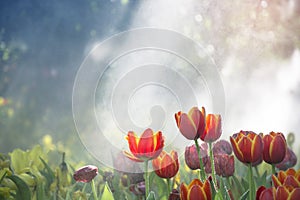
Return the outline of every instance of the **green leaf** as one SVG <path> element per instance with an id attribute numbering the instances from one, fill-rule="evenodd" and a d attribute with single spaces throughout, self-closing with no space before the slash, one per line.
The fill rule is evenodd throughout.
<path id="1" fill-rule="evenodd" d="M 43 171 L 40 172 L 45 176 L 47 180 L 47 184 L 50 185 L 51 185 L 55 178 L 55 174 L 54 173 L 47 163 L 45 162 L 43 158 L 40 157 L 40 161 L 41 160 L 43 164 L 46 169 L 47 172 Z"/>
<path id="2" fill-rule="evenodd" d="M 217 192 L 215 195 L 214 200 L 223 200 L 223 198 L 221 192 Z"/>
<path id="3" fill-rule="evenodd" d="M 241 179 L 242 185 L 243 186 L 245 190 L 244 191 L 248 189 L 249 187 L 249 185 L 248 181 L 247 181 L 243 178 Z"/>
<path id="4" fill-rule="evenodd" d="M 112 193 L 106 181 L 105 187 L 104 187 L 102 195 L 101 200 L 114 200 L 113 194 Z"/>
<path id="5" fill-rule="evenodd" d="M 156 198 L 155 197 L 155 193 L 152 191 L 150 191 L 146 200 L 155 200 Z"/>
<path id="6" fill-rule="evenodd" d="M 19 200 L 31 200 L 31 194 L 30 190 L 28 186 L 22 179 L 15 175 L 10 175 L 12 176 L 7 176 L 7 178 L 11 179 L 16 185 L 18 189 L 16 195 L 16 199 Z"/>
<path id="7" fill-rule="evenodd" d="M 247 190 L 240 198 L 239 200 L 246 200 L 248 196 L 249 192 L 249 190 Z"/>
<path id="8" fill-rule="evenodd" d="M 234 182 L 237 188 L 237 190 L 243 192 L 241 191 L 245 191 L 242 186 L 240 182 L 234 174 L 232 177 L 233 178 L 233 182 Z"/>
<path id="9" fill-rule="evenodd" d="M 44 185 L 42 182 L 40 182 L 37 184 L 36 193 L 36 199 L 38 200 L 42 200 L 46 199 L 46 197 Z"/>
<path id="10" fill-rule="evenodd" d="M 0 181 L 0 185 L 2 181 L 3 180 L 7 173 L 7 171 L 3 170 L 1 170 L 0 173 L 1 176 Z"/>

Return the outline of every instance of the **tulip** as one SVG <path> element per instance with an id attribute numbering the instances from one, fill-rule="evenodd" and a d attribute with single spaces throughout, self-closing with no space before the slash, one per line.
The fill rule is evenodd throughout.
<path id="1" fill-rule="evenodd" d="M 249 176 L 249 195 L 250 199 L 253 199 L 255 194 L 255 184 L 253 179 L 252 164 L 252 163 L 256 163 L 262 159 L 262 155 L 261 153 L 263 150 L 263 142 L 261 136 L 254 133 L 255 132 L 249 131 L 240 131 L 240 132 L 230 137 L 230 141 L 232 145 L 233 151 L 237 158 L 242 162 L 248 164 Z"/>
<path id="2" fill-rule="evenodd" d="M 263 136 L 264 149 L 263 150 L 263 160 L 268 163 L 271 164 L 276 164 L 281 162 L 284 158 L 286 154 L 287 145 L 283 134 L 282 133 L 278 133 L 272 132 L 270 134 L 266 135 Z"/>
<path id="3" fill-rule="evenodd" d="M 129 152 L 124 152 L 125 155 L 132 160 L 139 162 L 142 162 L 150 160 L 155 158 L 158 157 L 162 150 L 164 145 L 164 139 L 160 130 L 158 132 L 154 134 L 152 130 L 148 128 L 148 129 L 145 130 L 141 136 L 141 137 L 136 136 L 135 132 L 129 131 L 127 136 L 126 138 L 128 141 L 130 150 L 132 154 L 128 153 Z"/>
<path id="4" fill-rule="evenodd" d="M 274 187 L 270 188 L 265 188 L 264 186 L 260 186 L 257 191 L 256 194 L 256 200 L 274 200 L 274 197 L 276 193 L 276 189 Z"/>
<path id="5" fill-rule="evenodd" d="M 215 156 L 214 154 L 215 170 L 217 175 L 225 177 L 228 177 L 233 175 L 235 170 L 234 161 L 234 157 L 233 155 L 223 154 L 216 154 Z M 205 169 L 206 173 L 211 173 L 212 171 L 210 162 L 206 162 Z"/>
<path id="6" fill-rule="evenodd" d="M 188 113 L 183 113 L 180 111 L 177 113 L 175 115 L 176 122 L 179 129 L 183 136 L 190 140 L 195 140 L 199 138 L 203 133 L 205 129 L 205 109 L 203 106 L 201 111 L 196 107 L 192 107 Z"/>
<path id="7" fill-rule="evenodd" d="M 143 181 L 136 184 L 133 184 L 129 186 L 129 190 L 134 194 L 138 196 L 143 195 L 145 195 L 145 182 Z"/>
<path id="8" fill-rule="evenodd" d="M 144 162 L 145 169 L 144 173 L 145 177 L 145 196 L 148 197 L 149 191 L 149 187 L 148 166 L 148 162 L 149 160 L 157 158 L 162 151 L 163 149 L 164 143 L 164 139 L 161 131 L 159 131 L 155 133 L 153 133 L 152 129 L 148 128 L 143 133 L 140 137 L 136 136 L 135 132 L 129 131 L 127 136 L 126 138 L 128 142 L 130 151 L 131 151 L 131 154 L 125 151 L 124 153 L 128 158 L 137 162 Z"/>
<path id="9" fill-rule="evenodd" d="M 275 165 L 278 169 L 283 170 L 287 170 L 287 169 L 292 167 L 296 165 L 297 161 L 297 158 L 294 152 L 289 148 L 287 148 L 286 154 L 282 162 L 279 163 Z"/>
<path id="10" fill-rule="evenodd" d="M 180 200 L 180 194 L 178 190 L 174 189 L 173 189 L 168 198 L 168 200 Z"/>
<path id="11" fill-rule="evenodd" d="M 153 170 L 154 168 L 155 172 L 159 177 L 164 178 L 170 178 L 174 177 L 177 173 L 179 169 L 178 155 L 177 152 L 172 150 L 170 153 L 171 154 L 168 154 L 164 151 L 162 151 L 162 152 L 156 159 L 152 160 Z"/>
<path id="12" fill-rule="evenodd" d="M 194 179 L 188 186 L 184 183 L 183 182 L 180 186 L 180 194 L 181 200 L 200 200 L 204 199 L 207 200 L 211 200 L 212 198 L 212 193 L 209 180 L 207 180 L 203 183 L 198 179 Z"/>
<path id="13" fill-rule="evenodd" d="M 200 139 L 206 142 L 210 143 L 215 141 L 220 138 L 222 132 L 221 127 L 221 117 L 220 115 L 208 114 L 206 117 L 206 125 L 204 133 L 201 136 L 200 134 Z"/>
<path id="14" fill-rule="evenodd" d="M 186 147 L 185 152 L 185 162 L 189 168 L 193 170 L 198 169 L 200 169 L 200 165 L 198 157 L 197 149 L 195 145 L 190 146 Z M 207 154 L 207 147 L 208 149 L 207 143 L 202 143 L 199 148 L 200 150 L 200 154 L 202 157 L 202 161 L 204 164 L 206 163 L 208 159 Z"/>
<path id="15" fill-rule="evenodd" d="M 263 142 L 261 136 L 254 133 L 255 132 L 249 131 L 240 131 L 240 132 L 230 137 L 230 141 L 232 145 L 233 151 L 236 156 L 241 162 L 246 163 L 254 163 L 258 161 L 262 158 L 263 144 Z"/>
<path id="16" fill-rule="evenodd" d="M 83 183 L 91 182 L 92 192 L 95 200 L 96 198 L 97 200 L 97 196 L 94 179 L 95 177 L 98 173 L 98 168 L 95 166 L 91 165 L 87 165 L 87 166 L 82 167 L 75 171 L 73 175 L 73 178 L 78 182 L 85 182 Z"/>
<path id="17" fill-rule="evenodd" d="M 277 176 L 273 175 L 272 174 L 272 178 L 274 185 L 276 188 L 280 186 L 288 186 L 296 188 L 300 188 L 300 169 L 297 171 L 294 170 L 296 169 L 291 168 L 285 171 L 279 171 Z"/>
<path id="18" fill-rule="evenodd" d="M 213 153 L 214 155 L 219 154 L 228 154 L 228 155 L 232 154 L 232 149 L 231 145 L 228 141 L 224 140 L 221 140 L 217 141 L 215 144 L 214 142 L 213 149 Z"/>
<path id="19" fill-rule="evenodd" d="M 78 182 L 82 182 L 86 183 L 91 181 L 98 173 L 98 168 L 95 166 L 91 165 L 87 165 L 87 166 L 82 167 L 75 171 L 73 175 L 73 178 Z"/>
<path id="20" fill-rule="evenodd" d="M 276 195 L 275 199 L 278 200 L 285 200 L 289 199 L 290 200 L 299 200 L 300 198 L 300 188 L 295 188 L 283 186 L 279 186 L 276 190 Z"/>
<path id="21" fill-rule="evenodd" d="M 292 200 L 296 200 L 300 199 L 300 188 L 296 188 L 284 186 L 280 186 L 277 188 L 273 187 L 269 188 L 264 188 L 266 187 L 262 186 L 257 190 L 256 196 L 256 200 L 275 200 L 273 199 L 280 200 L 288 200 L 286 199 Z"/>

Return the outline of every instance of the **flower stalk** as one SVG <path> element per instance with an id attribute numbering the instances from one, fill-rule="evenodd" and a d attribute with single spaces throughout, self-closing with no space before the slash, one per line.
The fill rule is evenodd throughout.
<path id="1" fill-rule="evenodd" d="M 149 183 L 148 168 L 148 161 L 147 159 L 144 163 L 144 172 L 145 186 L 145 195 L 147 199 L 149 192 Z"/>
<path id="2" fill-rule="evenodd" d="M 203 183 L 205 181 L 206 177 L 206 175 L 204 169 L 204 165 L 202 160 L 199 146 L 198 141 L 197 139 L 193 140 L 195 141 L 195 143 L 198 155 L 200 166 L 200 170 L 199 168 L 200 172 L 200 179 Z"/>
<path id="3" fill-rule="evenodd" d="M 212 147 L 212 142 L 209 142 L 209 148 L 210 160 L 211 164 L 212 176 L 214 186 L 216 191 L 217 191 L 217 184 L 216 177 L 215 168 L 214 159 Z"/>
<path id="4" fill-rule="evenodd" d="M 94 199 L 97 200 L 98 199 L 97 196 L 95 184 L 94 179 L 92 179 L 91 182 L 92 191 Z"/>
<path id="5" fill-rule="evenodd" d="M 250 163 L 248 164 L 249 176 L 249 180 L 248 178 L 249 182 L 249 196 L 250 198 L 248 199 L 255 199 L 255 185 L 253 177 L 252 164 Z"/>

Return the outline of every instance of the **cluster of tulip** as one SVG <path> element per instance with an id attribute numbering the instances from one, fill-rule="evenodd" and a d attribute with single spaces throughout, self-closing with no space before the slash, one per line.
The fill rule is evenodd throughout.
<path id="1" fill-rule="evenodd" d="M 148 162 L 151 161 L 154 171 L 158 176 L 167 180 L 169 199 L 195 200 L 196 199 L 214 199 L 218 197 L 222 199 L 233 199 L 230 189 L 221 190 L 218 177 L 226 177 L 233 176 L 235 169 L 234 155 L 241 162 L 248 166 L 248 182 L 249 190 L 246 192 L 250 200 L 255 199 L 255 192 L 257 199 L 300 199 L 300 170 L 297 172 L 289 167 L 295 166 L 297 160 L 295 155 L 291 149 L 287 147 L 286 139 L 282 133 L 257 134 L 251 131 L 244 131 L 234 134 L 230 137 L 230 143 L 225 140 L 218 140 L 222 133 L 222 124 L 220 115 L 212 114 L 206 114 L 204 106 L 201 110 L 194 106 L 188 113 L 179 112 L 175 114 L 175 118 L 178 129 L 186 139 L 195 141 L 194 145 L 186 147 L 185 152 L 185 162 L 188 167 L 193 170 L 199 169 L 199 178 L 192 180 L 189 185 L 182 183 L 180 184 L 179 191 L 170 187 L 170 179 L 174 177 L 179 170 L 179 164 L 177 152 L 173 150 L 169 153 L 163 150 L 164 146 L 164 138 L 161 131 L 155 132 L 149 128 L 144 131 L 140 137 L 136 135 L 133 131 L 129 131 L 126 138 L 129 145 L 130 152 L 124 151 L 124 155 L 135 162 L 144 162 L 145 194 L 148 198 L 149 192 Z M 257 188 L 253 178 L 252 168 L 258 165 L 264 161 L 272 166 L 272 174 L 273 185 L 270 189 L 263 186 Z M 276 177 L 276 168 L 287 171 L 280 171 Z M 198 139 L 203 141 L 200 146 L 198 142 Z M 75 171 L 74 178 L 78 180 Z M 94 168 L 91 174 L 95 174 Z"/>

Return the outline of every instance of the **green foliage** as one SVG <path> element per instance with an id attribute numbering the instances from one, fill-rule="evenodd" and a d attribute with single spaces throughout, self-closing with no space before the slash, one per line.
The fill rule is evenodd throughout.
<path id="1" fill-rule="evenodd" d="M 8 178 L 14 182 L 16 184 L 17 188 L 15 198 L 17 200 L 30 200 L 31 198 L 31 193 L 29 187 L 26 183 L 25 181 L 24 181 L 19 177 L 15 175 L 10 175 L 12 176 L 7 176 L 7 178 Z"/>
<path id="2" fill-rule="evenodd" d="M 107 183 L 106 183 L 104 187 L 103 194 L 102 192 L 101 200 L 114 200 L 113 194 L 112 193 Z"/>
<path id="3" fill-rule="evenodd" d="M 155 197 L 155 193 L 152 191 L 150 191 L 148 196 L 146 200 L 155 200 L 156 198 Z"/>

